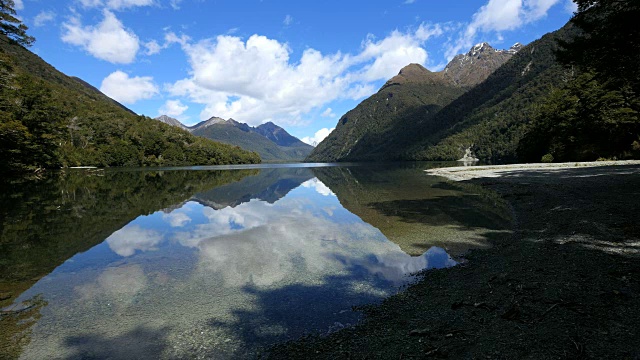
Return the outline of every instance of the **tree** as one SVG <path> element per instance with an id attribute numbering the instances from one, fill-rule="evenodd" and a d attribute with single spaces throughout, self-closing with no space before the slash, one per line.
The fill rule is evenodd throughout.
<path id="1" fill-rule="evenodd" d="M 22 23 L 22 21 L 15 17 L 16 15 L 14 0 L 0 0 L 0 34 L 4 35 L 20 44 L 24 46 L 31 46 L 35 40 L 35 38 L 27 34 L 28 27 Z"/>
<path id="2" fill-rule="evenodd" d="M 568 65 L 577 66 L 580 70 L 593 72 L 602 83 L 610 83 L 616 87 L 630 86 L 636 93 L 640 93 L 640 27 L 637 23 L 640 18 L 640 1 L 636 0 L 573 0 L 579 7 L 571 22 L 581 30 L 581 34 L 567 42 L 560 42 L 562 49 L 558 55 L 559 60 Z"/>
<path id="3" fill-rule="evenodd" d="M 640 133 L 640 113 L 636 109 L 640 107 L 640 99 L 625 87 L 618 89 L 604 86 L 594 74 L 586 72 L 569 82 L 562 88 L 554 90 L 540 107 L 537 114 L 529 126 L 527 133 L 519 143 L 518 154 L 521 161 L 540 161 L 545 154 L 550 154 L 556 161 L 591 161 L 600 158 L 622 159 L 636 157 L 639 145 L 637 141 Z"/>

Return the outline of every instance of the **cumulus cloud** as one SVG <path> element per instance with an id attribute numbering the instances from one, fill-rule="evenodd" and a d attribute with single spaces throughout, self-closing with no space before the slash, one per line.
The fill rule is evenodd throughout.
<path id="1" fill-rule="evenodd" d="M 163 219 L 172 227 L 183 227 L 187 224 L 192 220 L 188 215 L 182 212 L 173 212 L 169 214 L 163 214 Z"/>
<path id="2" fill-rule="evenodd" d="M 113 63 L 127 64 L 133 62 L 140 47 L 138 38 L 132 31 L 125 29 L 123 25 L 112 12 L 105 10 L 103 12 L 104 17 L 103 21 L 94 26 L 83 26 L 79 18 L 75 16 L 63 24 L 64 31 L 62 36 L 62 40 L 67 43 L 81 47 L 95 57 Z"/>
<path id="3" fill-rule="evenodd" d="M 341 53 L 325 54 L 311 48 L 305 50 L 298 61 L 291 59 L 292 51 L 287 44 L 259 35 L 254 35 L 245 40 L 239 37 L 226 35 L 193 43 L 187 38 L 179 38 L 173 34 L 170 40 L 181 44 L 189 60 L 192 76 L 176 82 L 167 88 L 173 96 L 188 96 L 192 102 L 206 105 L 199 117 L 204 120 L 214 116 L 238 119 L 253 125 L 276 119 L 281 123 L 291 125 L 302 122 L 302 115 L 339 98 L 357 99 L 372 94 L 376 89 L 369 82 L 388 78 L 396 74 L 403 67 L 412 62 L 426 63 L 427 53 L 423 46 L 426 40 L 443 32 L 439 26 L 422 25 L 412 31 L 405 32 L 395 31 L 385 38 L 378 40 L 371 36 L 364 40 L 360 53 L 354 55 Z"/>
<path id="4" fill-rule="evenodd" d="M 163 48 L 163 46 L 159 44 L 156 40 L 152 40 L 148 42 L 144 44 L 144 45 L 146 49 L 146 55 L 153 55 L 159 53 Z"/>
<path id="5" fill-rule="evenodd" d="M 400 68 L 410 63 L 415 63 L 424 64 L 428 58 L 427 51 L 420 46 L 424 41 L 433 36 L 437 36 L 442 34 L 442 29 L 439 25 L 428 29 L 422 25 L 414 34 L 408 35 L 397 30 L 393 32 L 387 37 L 379 41 L 370 36 L 364 41 L 362 53 L 356 58 L 365 60 L 374 59 L 373 63 L 367 66 L 362 75 L 362 80 L 367 81 L 373 81 L 382 79 L 386 79 L 396 74 Z"/>
<path id="6" fill-rule="evenodd" d="M 167 115 L 175 118 L 181 116 L 188 108 L 188 106 L 183 104 L 180 100 L 168 100 L 159 110 L 159 115 Z"/>
<path id="7" fill-rule="evenodd" d="M 337 117 L 331 108 L 327 108 L 321 115 L 323 117 L 330 117 L 328 118 Z"/>
<path id="8" fill-rule="evenodd" d="M 100 90 L 108 96 L 119 102 L 126 104 L 133 104 L 140 100 L 152 98 L 155 95 L 159 93 L 159 89 L 155 84 L 152 77 L 129 77 L 129 75 L 119 70 L 106 77 L 102 82 Z"/>
<path id="9" fill-rule="evenodd" d="M 318 144 L 328 136 L 335 128 L 327 129 L 329 128 L 322 128 L 315 133 L 314 136 L 308 137 L 304 137 L 300 140 L 310 145 L 315 146 Z"/>
<path id="10" fill-rule="evenodd" d="M 85 7 L 104 7 L 115 10 L 119 10 L 133 7 L 154 5 L 154 0 L 106 0 L 108 1 L 100 0 L 79 0 L 81 4 Z"/>
<path id="11" fill-rule="evenodd" d="M 52 21 L 55 19 L 56 15 L 53 11 L 45 11 L 43 10 L 35 16 L 33 21 L 34 25 L 34 26 L 39 27 L 43 26 L 47 23 Z"/>
<path id="12" fill-rule="evenodd" d="M 292 24 L 294 19 L 293 18 L 291 15 L 287 14 L 285 17 L 284 21 L 283 19 L 283 24 L 286 26 L 288 26 Z"/>
<path id="13" fill-rule="evenodd" d="M 146 49 L 145 54 L 148 55 L 154 55 L 169 47 L 174 44 L 186 45 L 190 39 L 188 36 L 184 35 L 179 36 L 172 32 L 167 32 L 164 37 L 164 43 L 160 44 L 157 40 L 152 40 L 143 44 Z"/>
<path id="14" fill-rule="evenodd" d="M 22 10 L 24 9 L 24 5 L 23 0 L 14 0 L 14 9 L 17 10 Z"/>
<path id="15" fill-rule="evenodd" d="M 163 239 L 162 235 L 155 231 L 147 229 L 144 229 L 136 225 L 122 228 L 114 233 L 105 240 L 112 251 L 121 256 L 126 257 L 132 256 L 137 250 L 142 251 L 156 250 L 157 246 Z"/>
<path id="16" fill-rule="evenodd" d="M 472 46 L 478 33 L 482 32 L 486 33 L 491 32 L 501 32 L 514 30 L 522 26 L 545 17 L 550 8 L 563 0 L 489 0 L 489 2 L 483 6 L 474 14 L 471 22 L 466 28 L 458 39 L 446 50 L 446 57 L 451 58 L 460 52 Z"/>

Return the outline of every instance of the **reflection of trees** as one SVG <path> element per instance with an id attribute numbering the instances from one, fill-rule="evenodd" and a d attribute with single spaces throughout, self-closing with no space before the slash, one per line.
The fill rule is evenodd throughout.
<path id="1" fill-rule="evenodd" d="M 432 246 L 437 246 L 451 249 L 453 254 L 464 251 L 473 246 L 485 246 L 488 233 L 502 231 L 510 228 L 510 215 L 504 201 L 495 193 L 476 185 L 444 182 L 439 178 L 425 175 L 422 171 L 407 168 L 385 169 L 374 167 L 327 167 L 314 169 L 315 175 L 336 194 L 342 206 L 377 228 L 391 241 L 397 244 L 407 253 L 413 255 L 420 255 Z"/>
<path id="2" fill-rule="evenodd" d="M 0 358 L 13 359 L 18 358 L 23 349 L 31 340 L 31 328 L 41 316 L 40 311 L 47 303 L 39 295 L 22 303 L 19 309 L 5 311 L 0 314 Z"/>
<path id="3" fill-rule="evenodd" d="M 0 292 L 4 293 L 0 306 L 9 304 L 23 291 L 27 289 L 36 281 L 76 253 L 88 250 L 140 215 L 145 215 L 187 200 L 194 194 L 256 174 L 257 170 L 221 171 L 76 171 L 60 172 L 40 181 L 5 184 L 0 184 Z"/>

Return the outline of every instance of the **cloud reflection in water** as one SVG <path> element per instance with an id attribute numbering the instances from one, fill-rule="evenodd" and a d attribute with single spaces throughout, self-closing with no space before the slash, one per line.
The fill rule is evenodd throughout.
<path id="1" fill-rule="evenodd" d="M 342 207 L 333 193 L 314 177 L 274 203 L 254 199 L 217 210 L 191 200 L 169 213 L 160 211 L 147 216 L 141 216 L 107 238 L 105 244 L 113 253 L 102 255 L 97 248 L 76 256 L 104 256 L 103 262 L 93 262 L 94 267 L 78 274 L 62 272 L 29 291 L 46 292 L 47 287 L 68 289 L 68 299 L 52 300 L 47 310 L 50 314 L 40 322 L 42 329 L 55 329 L 56 336 L 42 337 L 33 344 L 33 356 L 44 349 L 65 357 L 64 338 L 117 338 L 118 334 L 133 333 L 140 326 L 152 330 L 171 328 L 166 338 L 177 357 L 193 355 L 190 345 L 177 340 L 193 338 L 192 332 L 207 339 L 207 356 L 247 346 L 247 339 L 261 339 L 258 333 L 245 334 L 250 330 L 285 337 L 301 331 L 326 330 L 339 321 L 349 322 L 355 318 L 344 309 L 388 295 L 410 279 L 406 275 L 426 268 L 451 266 L 456 263 L 441 249 L 434 247 L 418 258 L 409 256 L 376 229 Z M 56 329 L 60 319 L 80 324 L 90 323 L 91 336 L 85 337 L 81 327 Z M 243 330 L 242 314 L 251 314 L 252 323 Z"/>

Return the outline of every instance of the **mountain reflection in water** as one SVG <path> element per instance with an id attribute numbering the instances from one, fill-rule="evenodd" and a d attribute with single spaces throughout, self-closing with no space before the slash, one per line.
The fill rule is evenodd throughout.
<path id="1" fill-rule="evenodd" d="M 244 173 L 212 186 L 191 187 L 192 193 L 184 192 L 170 203 L 156 203 L 156 212 L 143 212 L 130 221 L 116 210 L 123 198 L 104 205 L 105 209 L 114 208 L 109 224 L 127 224 L 113 229 L 104 241 L 70 258 L 18 297 L 16 304 L 39 295 L 48 304 L 40 309 L 41 318 L 30 329 L 30 342 L 22 345 L 20 357 L 32 359 L 52 356 L 56 358 L 93 357 L 127 358 L 248 357 L 263 346 L 313 332 L 326 333 L 354 323 L 360 316 L 351 307 L 381 300 L 412 279 L 406 275 L 425 269 L 451 266 L 456 264 L 442 248 L 430 247 L 419 256 L 410 256 L 376 228 L 342 206 L 340 198 L 343 188 L 320 180 L 324 176 L 344 177 L 346 168 L 324 168 L 317 179 L 318 168 L 278 168 Z M 191 173 L 177 171 L 168 177 L 189 178 Z M 181 185 L 160 183 L 155 188 L 177 189 Z M 206 176 L 198 175 L 199 183 L 204 185 Z M 402 178 L 389 180 L 402 184 Z"/>

